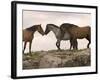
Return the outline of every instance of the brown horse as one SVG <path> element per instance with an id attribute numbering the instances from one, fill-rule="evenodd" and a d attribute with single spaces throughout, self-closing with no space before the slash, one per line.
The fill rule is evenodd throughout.
<path id="1" fill-rule="evenodd" d="M 71 40 L 72 36 L 70 32 L 72 28 L 77 28 L 78 26 L 74 24 L 68 23 L 64 23 L 60 25 L 61 34 L 60 37 L 63 38 L 66 33 L 67 32 L 70 36 L 69 41 L 70 39 L 70 51 L 73 46 L 73 49 L 77 48 L 75 45 L 77 45 L 77 39 L 74 39 L 74 44 L 72 42 L 72 38 Z"/>
<path id="2" fill-rule="evenodd" d="M 37 30 L 40 34 L 44 35 L 44 32 L 41 26 L 41 24 L 37 25 L 34 25 L 30 27 L 23 30 L 23 41 L 25 42 L 24 45 L 23 54 L 26 47 L 27 42 L 29 42 L 29 52 L 31 55 L 31 47 L 32 41 L 34 37 L 34 34 Z"/>
<path id="3" fill-rule="evenodd" d="M 70 36 L 71 36 L 70 40 L 72 45 L 75 45 L 73 47 L 74 49 L 78 49 L 78 48 L 77 45 L 78 47 L 77 39 L 81 39 L 86 38 L 89 42 L 87 46 L 88 49 L 91 42 L 91 30 L 90 26 L 79 27 L 75 27 L 69 28 L 65 26 L 67 24 L 64 24 L 60 26 L 60 27 L 62 34 L 63 35 L 66 31 L 69 32 Z"/>

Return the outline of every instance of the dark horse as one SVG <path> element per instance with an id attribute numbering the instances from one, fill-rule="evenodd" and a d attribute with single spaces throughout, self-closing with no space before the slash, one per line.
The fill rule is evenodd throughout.
<path id="1" fill-rule="evenodd" d="M 34 25 L 30 27 L 23 30 L 23 40 L 25 43 L 24 42 L 24 47 L 23 54 L 26 47 L 27 42 L 29 42 L 29 52 L 31 55 L 31 47 L 32 41 L 34 37 L 34 34 L 37 30 L 40 34 L 44 35 L 44 32 L 40 24 L 38 25 Z"/>
<path id="2" fill-rule="evenodd" d="M 77 39 L 81 39 L 86 38 L 89 42 L 87 46 L 88 49 L 91 42 L 91 30 L 90 26 L 78 27 L 74 27 L 70 28 L 68 27 L 68 23 L 65 23 L 60 26 L 60 28 L 62 33 L 61 33 L 63 37 L 66 32 L 68 32 L 69 33 L 71 37 L 70 38 L 71 44 L 72 44 L 74 49 L 78 49 L 78 46 Z"/>
<path id="3" fill-rule="evenodd" d="M 46 26 L 45 35 L 46 35 L 51 31 L 53 31 L 57 40 L 56 45 L 58 49 L 58 50 L 62 50 L 60 48 L 60 44 L 61 40 L 70 40 L 70 34 L 66 31 L 64 35 L 62 37 L 61 32 L 61 31 L 59 27 L 53 24 L 47 24 Z M 70 50 L 73 45 L 71 43 L 70 48 Z M 72 26 L 68 28 L 74 27 L 75 26 Z M 69 24 L 72 25 L 74 24 Z M 77 27 L 76 25 L 75 27 Z"/>

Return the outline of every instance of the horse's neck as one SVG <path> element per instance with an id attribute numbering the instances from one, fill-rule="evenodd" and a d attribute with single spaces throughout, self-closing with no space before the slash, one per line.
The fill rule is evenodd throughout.
<path id="1" fill-rule="evenodd" d="M 37 31 L 35 30 L 25 30 L 29 32 L 29 34 L 30 34 L 34 36 L 34 33 Z"/>
<path id="2" fill-rule="evenodd" d="M 34 28 L 33 26 L 32 32 L 35 33 L 37 31 L 35 26 Z"/>
<path id="3" fill-rule="evenodd" d="M 37 30 L 32 30 L 31 33 L 34 37 L 34 34 L 36 31 Z"/>
<path id="4" fill-rule="evenodd" d="M 70 38 L 70 34 L 69 36 L 68 32 L 65 33 L 63 37 L 61 37 L 61 30 L 58 28 L 52 28 L 52 30 L 54 33 L 57 39 L 64 40 L 69 40 Z"/>
<path id="5" fill-rule="evenodd" d="M 57 28 L 52 28 L 51 32 L 52 31 L 53 31 L 56 37 L 59 33 L 59 30 L 61 29 Z"/>

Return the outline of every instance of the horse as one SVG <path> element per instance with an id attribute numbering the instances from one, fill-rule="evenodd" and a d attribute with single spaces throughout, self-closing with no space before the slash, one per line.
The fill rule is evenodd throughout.
<path id="1" fill-rule="evenodd" d="M 56 43 L 56 47 L 57 45 L 58 50 L 61 50 L 60 45 L 61 40 L 70 40 L 70 34 L 67 32 L 66 31 L 63 37 L 62 37 L 60 28 L 54 24 L 47 24 L 46 27 L 45 32 L 44 32 L 46 36 L 51 30 L 53 33 L 54 33 L 57 40 Z M 70 49 L 73 45 L 71 43 Z"/>
<path id="2" fill-rule="evenodd" d="M 31 47 L 32 41 L 34 37 L 34 33 L 37 31 L 42 35 L 44 35 L 44 32 L 41 26 L 41 24 L 37 25 L 34 25 L 30 27 L 23 30 L 23 41 L 25 42 L 24 45 L 23 53 L 24 53 L 26 46 L 27 42 L 29 42 L 29 52 L 31 55 Z"/>
<path id="3" fill-rule="evenodd" d="M 90 26 L 76 27 L 68 28 L 66 23 L 65 23 L 60 26 L 60 27 L 62 34 L 61 32 L 62 36 L 63 36 L 65 32 L 67 32 L 71 35 L 71 39 L 69 40 L 71 40 L 71 44 L 72 44 L 74 49 L 78 49 L 78 46 L 77 48 L 78 44 L 76 40 L 79 39 L 81 39 L 86 38 L 89 42 L 87 45 L 87 47 L 88 49 L 91 42 L 91 30 Z"/>
<path id="4" fill-rule="evenodd" d="M 72 24 L 71 23 L 64 23 L 60 25 L 61 35 L 60 37 L 63 37 L 65 35 L 66 32 L 69 33 L 70 36 L 70 39 L 69 39 L 70 40 L 70 51 L 72 47 L 73 47 L 74 50 L 79 49 L 77 48 L 77 44 L 78 44 L 77 39 L 74 39 L 74 42 L 72 41 L 72 36 L 71 34 L 70 31 L 72 28 L 80 27 L 78 25 Z M 65 29 L 65 28 L 67 28 Z M 74 44 L 73 44 L 74 43 Z"/>

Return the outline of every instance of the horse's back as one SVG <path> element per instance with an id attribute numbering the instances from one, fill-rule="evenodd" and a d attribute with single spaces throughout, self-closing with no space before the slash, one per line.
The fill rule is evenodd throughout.
<path id="1" fill-rule="evenodd" d="M 72 29 L 73 28 L 77 28 L 79 26 L 69 23 L 63 23 L 60 27 L 60 28 L 62 32 L 66 32 L 66 31 L 70 33 L 70 32 Z"/>
<path id="2" fill-rule="evenodd" d="M 68 28 L 75 27 L 79 27 L 77 25 L 69 23 L 65 23 L 61 24 L 60 28 L 64 28 L 62 27 Z"/>
<path id="3" fill-rule="evenodd" d="M 87 26 L 85 27 L 81 27 L 73 28 L 71 29 L 71 33 L 73 36 L 74 37 L 81 39 L 86 37 L 90 37 L 91 31 L 90 33 L 91 29 L 90 31 L 91 28 Z"/>

